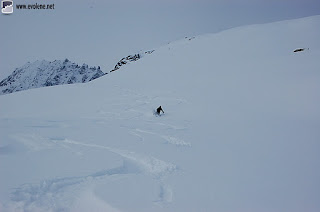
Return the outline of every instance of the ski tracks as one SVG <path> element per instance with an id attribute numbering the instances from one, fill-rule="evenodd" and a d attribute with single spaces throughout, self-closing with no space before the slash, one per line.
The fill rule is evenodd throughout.
<path id="1" fill-rule="evenodd" d="M 76 145 L 85 146 L 87 147 L 103 149 L 116 154 L 124 158 L 124 159 L 132 162 L 144 172 L 144 173 L 149 174 L 156 178 L 158 178 L 171 172 L 175 170 L 176 170 L 176 166 L 170 163 L 168 163 L 154 157 L 150 156 L 141 155 L 132 151 L 122 150 L 117 149 L 95 144 L 91 144 L 83 143 L 67 139 L 65 139 L 60 141 L 60 142 L 65 143 Z"/>
<path id="2" fill-rule="evenodd" d="M 165 143 L 174 145 L 179 146 L 184 146 L 191 147 L 191 143 L 190 142 L 186 142 L 183 140 L 179 138 L 172 136 L 167 135 L 163 135 L 149 131 L 144 130 L 140 129 L 135 129 L 130 131 L 131 133 L 132 134 L 139 137 L 140 138 L 144 141 L 145 140 L 143 136 L 140 134 L 148 134 L 156 136 L 162 138 L 165 142 Z"/>
<path id="3" fill-rule="evenodd" d="M 189 148 L 192 146 L 191 142 L 184 139 L 184 133 L 188 128 L 188 122 L 175 117 L 167 116 L 170 112 L 169 110 L 162 119 L 153 115 L 152 110 L 160 105 L 153 105 L 162 102 L 166 104 L 170 109 L 176 110 L 188 103 L 187 99 L 176 97 L 172 97 L 172 94 L 166 94 L 151 96 L 139 93 L 135 91 L 121 88 L 122 96 L 124 96 L 132 101 L 126 100 L 127 105 L 119 105 L 120 100 L 114 105 L 117 109 L 110 112 L 105 108 L 100 108 L 97 112 L 101 115 L 100 118 L 107 120 L 113 119 L 116 123 L 119 120 L 125 120 L 125 122 L 121 122 L 121 127 L 126 129 L 128 133 L 138 138 L 138 141 L 150 143 L 150 141 L 157 142 L 162 141 L 162 143 L 168 145 L 167 148 L 174 148 L 184 147 Z M 158 196 L 157 204 L 169 203 L 173 201 L 173 189 L 163 181 L 165 181 L 163 175 L 167 175 L 176 169 L 176 166 L 171 163 L 164 163 L 164 161 L 150 157 L 143 156 L 113 149 L 111 151 L 131 160 L 136 162 L 144 167 L 145 172 L 150 174 L 159 179 L 160 190 Z M 102 123 L 107 123 L 103 121 Z"/>
<path id="4" fill-rule="evenodd" d="M 105 180 L 120 176 L 126 176 L 134 174 L 138 174 L 149 176 L 157 182 L 159 186 L 159 192 L 154 202 L 158 205 L 166 204 L 173 201 L 173 191 L 170 185 L 165 183 L 167 176 L 178 170 L 177 165 L 152 156 L 131 151 L 92 143 L 82 142 L 73 139 L 65 138 L 49 138 L 43 137 L 37 134 L 24 134 L 22 135 L 16 135 L 15 139 L 26 146 L 32 151 L 41 151 L 41 150 L 59 147 L 80 155 L 82 154 L 83 147 L 97 149 L 118 155 L 122 158 L 123 163 L 121 166 L 110 169 L 103 170 L 84 176 L 78 176 L 45 180 L 38 184 L 25 184 L 14 190 L 11 200 L 24 211 L 32 211 L 38 208 L 54 209 L 52 211 L 65 211 L 66 207 L 66 200 L 70 200 L 77 190 L 81 190 L 85 185 L 89 185 L 100 180 Z M 127 98 L 131 99 L 132 104 L 128 105 L 122 104 L 121 99 L 116 103 L 112 103 L 114 110 L 110 111 L 106 108 L 102 107 L 96 111 L 96 117 L 86 117 L 94 120 L 94 123 L 104 125 L 115 122 L 126 123 L 120 127 L 125 128 L 128 133 L 136 137 L 141 141 L 156 140 L 162 140 L 164 144 L 169 144 L 168 148 L 177 147 L 191 147 L 191 143 L 178 137 L 183 135 L 184 130 L 188 129 L 185 124 L 174 124 L 171 119 L 165 119 L 160 122 L 151 113 L 151 103 L 158 99 L 158 96 L 151 97 L 127 90 L 123 90 Z M 179 98 L 175 99 L 167 99 L 173 105 L 177 105 L 186 104 L 186 100 Z"/>
<path id="5" fill-rule="evenodd" d="M 47 148 L 45 149 L 52 148 L 59 146 L 68 150 L 76 149 L 75 146 L 90 148 L 94 148 L 110 152 L 119 156 L 123 159 L 123 164 L 118 167 L 93 173 L 89 175 L 52 179 L 45 180 L 38 184 L 25 184 L 15 189 L 11 196 L 12 205 L 15 205 L 15 210 L 30 211 L 38 210 L 43 211 L 49 210 L 58 211 L 67 211 L 70 206 L 66 205 L 66 199 L 70 200 L 75 198 L 77 191 L 83 189 L 86 185 L 91 184 L 100 180 L 106 180 L 111 177 L 115 177 L 123 175 L 138 174 L 148 175 L 158 183 L 160 187 L 160 191 L 157 198 L 157 203 L 171 202 L 172 198 L 172 191 L 169 185 L 165 185 L 164 181 L 167 176 L 177 170 L 177 166 L 154 157 L 140 154 L 130 151 L 113 148 L 101 145 L 81 142 L 65 138 L 41 138 L 41 136 L 29 135 L 20 135 L 18 141 L 22 142 L 34 151 L 40 151 L 32 147 L 36 146 L 35 140 L 39 141 L 42 140 L 46 144 L 40 149 Z M 31 145 L 25 143 L 32 142 Z M 36 139 L 29 139 L 31 138 L 38 138 Z"/>

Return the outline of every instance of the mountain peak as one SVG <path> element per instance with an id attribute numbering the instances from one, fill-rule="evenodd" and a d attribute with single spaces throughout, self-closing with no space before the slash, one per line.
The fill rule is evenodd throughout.
<path id="1" fill-rule="evenodd" d="M 55 61 L 38 60 L 32 63 L 29 62 L 19 68 L 16 68 L 13 73 L 6 78 L 0 82 L 0 94 L 6 94 L 19 91 L 35 88 L 65 84 L 82 83 L 88 82 L 104 75 L 99 66 L 97 67 L 89 67 L 86 63 L 80 66 L 66 58 L 65 60 L 53 60 Z"/>

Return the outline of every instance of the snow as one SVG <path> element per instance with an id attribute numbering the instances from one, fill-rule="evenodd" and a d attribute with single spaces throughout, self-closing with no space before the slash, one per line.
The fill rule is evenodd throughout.
<path id="1" fill-rule="evenodd" d="M 155 51 L 154 50 L 151 50 L 147 51 L 141 51 L 137 53 L 132 55 L 128 55 L 128 56 L 121 59 L 110 72 L 116 71 L 117 70 L 121 68 L 121 66 L 129 64 L 132 62 L 136 61 L 144 57 L 149 54 L 151 54 Z"/>
<path id="2" fill-rule="evenodd" d="M 319 165 L 320 89 L 320 42 L 320 15 L 301 19 L 236 28 L 219 33 L 183 39 L 157 49 L 150 55 L 118 70 L 88 83 L 39 88 L 0 96 L 1 107 L 0 114 L 1 141 L 0 146 L 0 211 L 226 211 L 319 211 L 320 177 Z M 152 111 L 161 105 L 165 113 L 161 116 L 154 116 Z M 302 52 L 294 53 L 296 48 L 310 48 Z"/>
<path id="3" fill-rule="evenodd" d="M 36 61 L 32 63 L 29 62 L 23 66 L 17 69 L 10 75 L 5 79 L 0 82 L 1 91 L 0 94 L 5 94 L 35 88 L 65 84 L 82 83 L 88 82 L 104 75 L 100 68 L 92 67 L 89 68 L 88 65 L 84 64 L 80 66 L 72 62 L 67 59 L 63 61 L 57 60 L 51 62 L 44 60 L 40 61 Z"/>

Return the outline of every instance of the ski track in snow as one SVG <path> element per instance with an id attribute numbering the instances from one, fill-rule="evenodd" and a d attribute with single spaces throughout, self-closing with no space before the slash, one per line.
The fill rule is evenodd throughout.
<path id="1" fill-rule="evenodd" d="M 33 211 L 38 208 L 56 211 L 64 211 L 68 209 L 64 199 L 72 199 L 76 190 L 80 190 L 88 184 L 102 180 L 106 180 L 111 177 L 124 175 L 137 174 L 142 174 L 150 176 L 159 184 L 159 192 L 154 203 L 158 205 L 162 205 L 173 201 L 173 191 L 171 187 L 164 182 L 166 177 L 171 173 L 177 170 L 177 166 L 151 156 L 142 155 L 132 151 L 119 149 L 96 144 L 80 142 L 72 139 L 64 138 L 47 138 L 34 133 L 32 134 L 17 134 L 11 137 L 23 144 L 31 151 L 38 151 L 60 147 L 79 155 L 84 154 L 80 151 L 73 147 L 76 146 L 104 150 L 120 156 L 123 160 L 123 165 L 115 168 L 99 171 L 86 176 L 80 176 L 51 179 L 45 180 L 38 184 L 25 184 L 20 187 L 16 188 L 12 194 L 12 202 L 19 206 L 24 211 Z M 145 125 L 138 126 L 122 125 L 130 134 L 137 137 L 142 141 L 147 140 L 145 134 L 157 137 L 162 139 L 163 143 L 178 146 L 191 147 L 191 143 L 172 135 L 177 131 L 186 130 L 187 127 L 156 121 L 153 115 L 146 115 L 147 108 L 150 107 L 151 102 L 159 97 L 151 97 L 126 89 L 122 89 L 123 95 L 133 99 L 133 104 L 124 106 L 121 102 L 117 104 L 113 104 L 118 110 L 109 111 L 103 108 L 98 109 L 96 112 L 99 118 L 95 117 L 84 117 L 82 118 L 93 120 L 93 122 L 103 125 L 107 124 L 111 120 L 130 120 L 139 118 Z M 55 122 L 50 121 L 49 125 L 38 120 L 33 120 L 31 125 L 25 126 L 33 128 L 60 127 Z M 179 98 L 171 100 L 177 104 L 181 104 L 187 101 Z M 68 127 L 72 125 L 64 125 L 61 127 Z M 149 129 L 143 129 L 146 125 Z"/>
<path id="2" fill-rule="evenodd" d="M 162 138 L 166 144 L 169 144 L 177 146 L 184 146 L 191 147 L 191 143 L 187 142 L 182 139 L 172 135 L 167 134 L 161 134 L 160 132 L 156 132 L 160 128 L 166 130 L 170 130 L 174 131 L 181 130 L 185 130 L 188 128 L 184 126 L 176 126 L 172 124 L 164 123 L 152 120 L 150 117 L 146 117 L 146 115 L 144 111 L 149 109 L 142 110 L 142 107 L 148 105 L 156 99 L 159 99 L 159 96 L 151 97 L 138 93 L 134 91 L 122 88 L 121 91 L 125 93 L 123 95 L 133 98 L 134 104 L 129 105 L 122 109 L 118 112 L 108 112 L 102 109 L 98 109 L 97 113 L 105 118 L 102 119 L 129 120 L 138 118 L 147 124 L 142 126 L 149 126 L 154 130 L 148 130 L 122 125 L 122 127 L 127 128 L 127 131 L 131 134 L 138 137 L 140 141 L 145 141 L 143 134 L 147 134 Z M 167 99 L 162 101 L 170 101 L 174 102 L 174 104 L 179 105 L 188 101 L 179 97 L 175 99 Z M 101 119 L 95 123 L 105 124 L 105 122 Z M 122 105 L 116 104 L 114 108 L 118 108 Z"/>
<path id="3" fill-rule="evenodd" d="M 149 134 L 161 137 L 163 139 L 167 142 L 166 143 L 172 144 L 178 146 L 187 146 L 191 147 L 191 143 L 186 142 L 183 140 L 176 137 L 172 136 L 161 135 L 153 132 L 140 129 L 136 129 L 133 131 L 131 131 L 132 134 L 137 136 L 144 140 L 143 135 L 142 137 L 139 133 Z"/>
<path id="4" fill-rule="evenodd" d="M 104 170 L 85 176 L 79 176 L 62 178 L 45 180 L 39 184 L 25 184 L 18 188 L 16 188 L 12 194 L 11 200 L 24 211 L 32 211 L 36 209 L 52 209 L 55 211 L 62 211 L 66 210 L 67 205 L 64 205 L 64 197 L 68 196 L 72 197 L 75 190 L 80 189 L 85 185 L 98 180 L 108 179 L 108 177 L 135 174 L 143 174 L 148 175 L 157 181 L 160 186 L 160 192 L 158 195 L 156 203 L 169 203 L 172 199 L 172 191 L 169 185 L 164 184 L 165 177 L 171 173 L 177 170 L 177 166 L 171 163 L 166 162 L 151 156 L 146 156 L 130 151 L 113 148 L 96 144 L 92 144 L 84 143 L 69 139 L 63 138 L 46 138 L 32 134 L 33 135 L 21 135 L 14 137 L 20 142 L 21 142 L 33 151 L 37 151 L 44 149 L 52 148 L 56 145 L 60 146 L 74 152 L 71 146 L 75 145 L 90 148 L 96 148 L 108 151 L 123 157 L 123 165 L 115 168 Z"/>
<path id="5" fill-rule="evenodd" d="M 133 162 L 139 166 L 144 172 L 145 173 L 150 174 L 154 177 L 156 178 L 160 178 L 160 177 L 176 170 L 176 166 L 170 163 L 165 162 L 161 160 L 150 156 L 146 156 L 138 154 L 137 153 L 124 150 L 121 150 L 100 145 L 83 143 L 67 139 L 66 139 L 58 141 L 59 142 L 71 144 L 94 148 L 104 149 L 108 151 L 119 155 L 124 158 Z"/>
<path id="6" fill-rule="evenodd" d="M 169 203 L 173 201 L 173 191 L 171 187 L 163 183 L 160 184 L 160 188 L 159 199 L 155 202 L 157 203 L 161 205 L 161 204 L 165 203 Z"/>
<path id="7" fill-rule="evenodd" d="M 104 170 L 85 176 L 72 177 L 53 179 L 43 181 L 39 184 L 25 184 L 15 190 L 12 194 L 11 200 L 17 204 L 23 211 L 33 211 L 36 209 L 42 211 L 50 210 L 57 211 L 68 211 L 68 208 L 72 205 L 67 205 L 64 199 L 74 199 L 77 195 L 78 192 L 91 183 L 96 181 L 105 179 L 108 177 L 131 174 L 139 174 L 140 172 L 138 167 L 128 161 L 124 160 L 123 165 L 112 169 Z"/>

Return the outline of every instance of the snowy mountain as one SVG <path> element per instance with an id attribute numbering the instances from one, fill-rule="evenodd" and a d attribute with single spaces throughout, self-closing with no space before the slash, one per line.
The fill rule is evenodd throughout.
<path id="1" fill-rule="evenodd" d="M 301 19 L 235 28 L 215 34 L 209 34 L 180 40 L 158 48 L 149 56 L 125 66 L 105 77 L 101 77 L 91 82 L 29 90 L 0 96 L 0 128 L 1 132 L 0 155 L 0 211 L 69 211 L 73 212 L 98 211 L 217 211 L 221 212 L 248 211 L 299 212 L 303 211 L 314 212 L 320 211 L 320 186 L 319 182 L 320 116 L 320 15 Z M 165 113 L 161 116 L 154 116 L 152 111 L 161 105 Z M 306 50 L 293 52 L 298 49 Z"/>
<path id="2" fill-rule="evenodd" d="M 28 63 L 21 67 L 16 69 L 12 74 L 5 79 L 0 82 L 0 94 L 6 94 L 19 91 L 35 88 L 50 86 L 60 85 L 64 84 L 83 83 L 91 81 L 104 75 L 104 74 L 100 69 L 100 67 L 89 67 L 88 65 L 84 64 L 80 66 L 72 62 L 67 59 L 63 60 L 65 61 L 57 60 L 52 62 L 44 60 L 31 63 Z"/>

